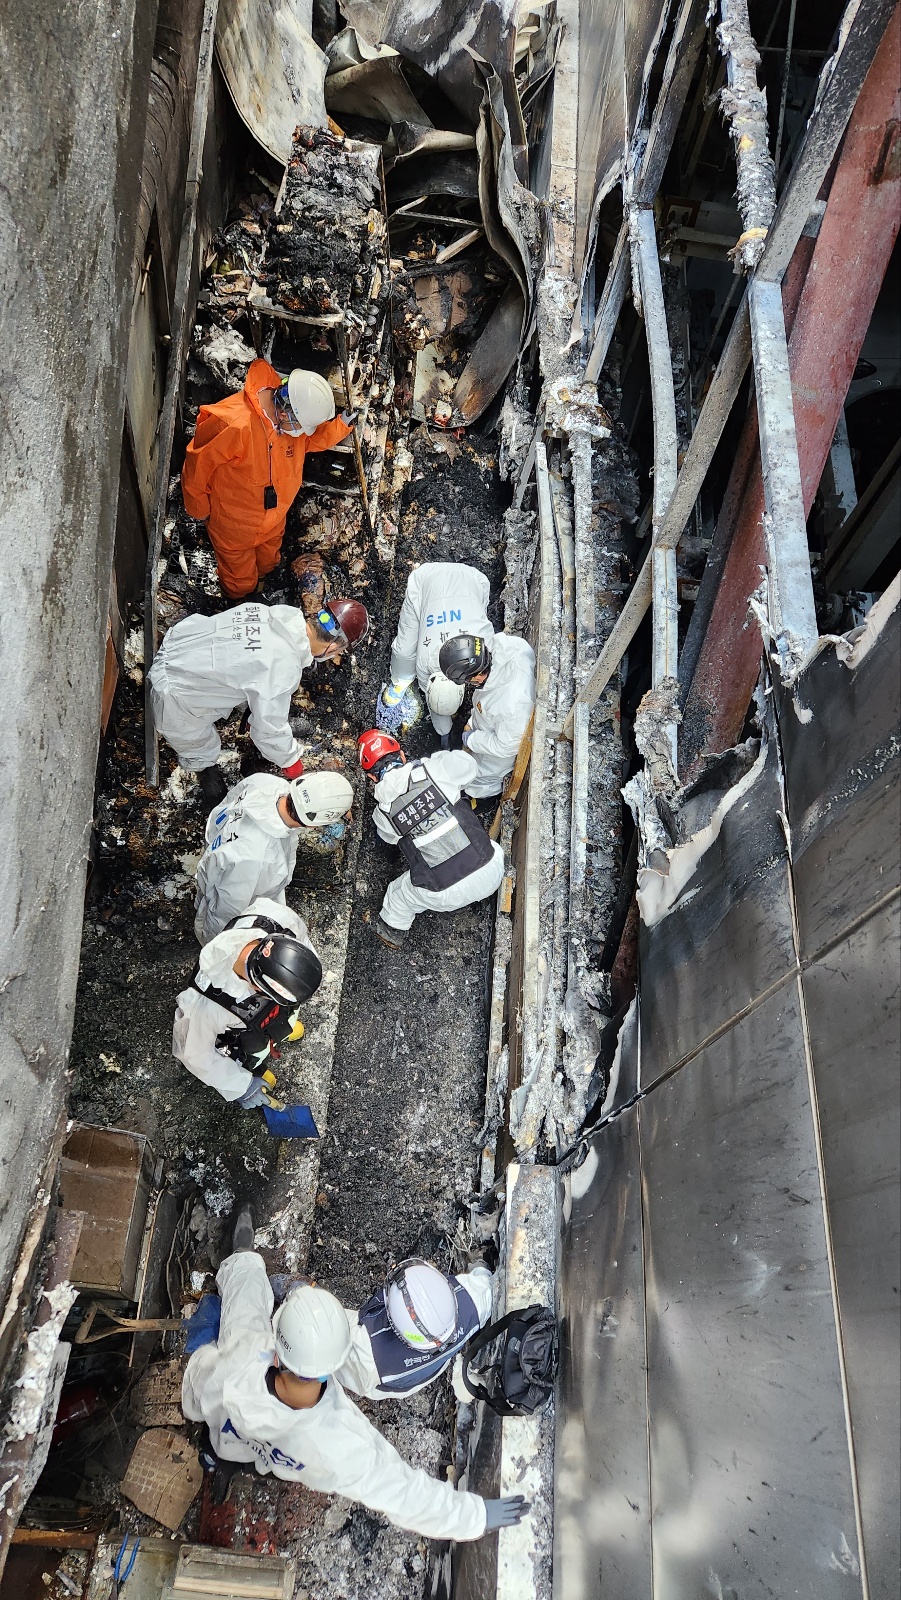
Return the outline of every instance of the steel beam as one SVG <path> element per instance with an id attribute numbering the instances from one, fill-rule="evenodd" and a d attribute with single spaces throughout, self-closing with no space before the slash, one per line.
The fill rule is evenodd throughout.
<path id="1" fill-rule="evenodd" d="M 898 120 L 901 112 L 899 31 L 895 26 L 886 28 L 849 124 L 788 345 L 804 512 L 812 505 L 892 251 L 899 227 Z M 758 674 L 761 649 L 758 630 L 746 626 L 748 597 L 757 589 L 765 556 L 763 483 L 758 469 L 749 482 L 686 705 L 682 736 L 683 768 L 689 778 L 703 752 L 725 749 L 738 738 Z"/>
<path id="2" fill-rule="evenodd" d="M 666 677 L 678 676 L 678 610 L 675 549 L 660 547 L 657 538 L 678 477 L 677 426 L 670 343 L 664 302 L 653 210 L 633 207 L 630 218 L 633 249 L 637 254 L 650 371 L 654 442 L 654 467 L 652 528 L 656 546 L 652 552 L 653 638 L 652 659 L 652 681 L 655 688 Z M 671 733 L 675 749 L 675 727 Z"/>
<path id="3" fill-rule="evenodd" d="M 781 661 L 798 665 L 818 637 L 806 526 L 806 510 L 803 498 L 781 288 L 777 282 L 753 279 L 749 288 L 749 315 L 751 328 L 765 507 L 764 523 L 769 577 L 770 621 Z"/>
<path id="4" fill-rule="evenodd" d="M 803 146 L 778 206 L 755 277 L 781 278 L 801 236 L 848 121 L 855 97 L 849 94 L 849 83 L 857 85 L 867 62 L 872 61 L 893 9 L 882 0 L 864 16 L 853 0 L 847 12 L 838 59 L 847 69 L 837 73 L 834 66 L 824 81 L 818 106 L 810 122 Z M 697 423 L 661 532 L 659 543 L 678 543 L 692 511 L 750 360 L 751 350 L 747 294 L 740 305 Z M 575 704 L 593 704 L 604 690 L 641 623 L 651 599 L 651 556 L 647 557 L 611 635 L 586 678 Z M 572 709 L 564 725 L 564 735 L 571 739 L 574 713 Z M 623 295 L 629 276 L 626 262 Z M 757 586 L 759 573 L 750 591 Z"/>

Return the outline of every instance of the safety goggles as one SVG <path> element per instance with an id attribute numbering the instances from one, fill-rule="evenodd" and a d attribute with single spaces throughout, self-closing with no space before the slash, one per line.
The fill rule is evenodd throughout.
<path id="1" fill-rule="evenodd" d="M 327 608 L 320 608 L 316 613 L 316 620 L 319 626 L 332 642 L 347 645 L 347 639 L 342 628 L 332 613 Z"/>
<path id="2" fill-rule="evenodd" d="M 291 405 L 287 379 L 273 391 L 274 410 L 277 424 L 281 430 L 295 436 L 302 434 L 304 430 Z"/>

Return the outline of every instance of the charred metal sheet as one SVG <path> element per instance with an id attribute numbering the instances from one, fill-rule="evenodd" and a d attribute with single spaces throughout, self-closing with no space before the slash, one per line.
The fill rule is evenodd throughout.
<path id="1" fill-rule="evenodd" d="M 407 82 L 401 57 L 397 55 L 384 55 L 354 64 L 330 74 L 325 81 L 324 96 L 326 106 L 331 115 L 351 114 L 372 118 L 389 124 L 410 123 L 427 129 L 433 125 Z"/>
<path id="2" fill-rule="evenodd" d="M 707 1594 L 787 1594 L 807 1600 L 844 1600 L 862 1594 L 854 1503 L 800 999 L 795 983 L 764 1000 L 640 1103 L 646 1262 L 654 1592 L 686 1600 Z M 682 977 L 700 1011 L 708 1009 L 716 982 L 737 957 L 723 944 L 716 965 L 697 961 Z"/>
<path id="3" fill-rule="evenodd" d="M 453 412 L 466 424 L 475 421 L 489 405 L 510 372 L 518 354 L 524 313 L 523 295 L 517 282 L 511 282 L 476 342 L 452 395 Z"/>
<path id="4" fill-rule="evenodd" d="M 901 613 L 895 610 L 858 666 L 844 664 L 829 645 L 798 679 L 793 696 L 783 692 L 780 720 L 784 745 L 799 935 L 804 974 L 813 1073 L 820 1115 L 825 1184 L 831 1227 L 851 1421 L 857 1461 L 863 1537 L 871 1596 L 887 1600 L 896 1593 L 899 1563 L 897 1438 L 901 1429 L 899 1398 L 899 1309 L 895 1270 L 901 1234 L 899 1074 L 899 867 L 897 842 L 901 828 L 901 766 L 897 733 L 901 676 Z"/>
<path id="5" fill-rule="evenodd" d="M 487 62 L 477 60 L 475 64 L 484 82 L 485 90 L 476 138 L 480 164 L 479 191 L 486 236 L 493 248 L 508 264 L 520 283 L 525 304 L 526 320 L 531 310 L 533 287 L 532 252 L 513 198 L 517 183 L 509 125 L 503 99 L 500 78 Z"/>
<path id="6" fill-rule="evenodd" d="M 478 75 L 473 72 L 471 51 L 488 61 L 501 78 L 507 115 L 513 134 L 517 170 L 522 182 L 527 182 L 526 140 L 514 71 L 514 58 L 518 7 L 513 0 L 491 0 L 474 8 L 469 0 L 386 0 L 380 4 L 369 0 L 348 0 L 341 6 L 344 14 L 366 37 L 392 46 L 434 78 L 453 105 L 475 126 L 480 114 L 482 94 Z"/>
<path id="7" fill-rule="evenodd" d="M 638 1114 L 633 1108 L 591 1137 L 583 1163 L 565 1178 L 562 1263 L 559 1287 L 562 1339 L 554 1502 L 555 1530 L 554 1600 L 646 1600 L 652 1595 L 645 1361 L 644 1294 Z"/>
<path id="8" fill-rule="evenodd" d="M 744 795 L 726 812 L 718 832 L 686 880 L 672 909 L 652 928 L 643 919 L 640 936 L 642 1077 L 645 1087 L 699 1048 L 703 1042 L 753 1004 L 756 997 L 789 978 L 795 967 L 786 843 L 779 821 L 782 799 L 776 741 L 772 739 Z M 680 870 L 680 852 L 695 850 L 702 829 L 708 826 L 726 785 L 734 784 L 739 774 L 731 765 L 716 770 L 688 792 L 690 805 L 710 804 L 707 818 L 699 808 L 692 813 L 696 828 L 693 840 L 671 852 L 662 889 Z M 646 887 L 653 869 L 643 869 L 639 877 Z M 702 996 L 696 986 L 705 972 Z"/>
<path id="9" fill-rule="evenodd" d="M 327 58 L 298 19 L 295 7 L 286 0 L 220 0 L 216 34 L 216 53 L 235 107 L 257 142 L 283 164 L 290 158 L 293 130 L 298 123 L 326 127 L 327 117 L 323 91 Z"/>
<path id="10" fill-rule="evenodd" d="M 898 954 L 901 943 L 901 903 L 896 896 L 811 966 L 804 977 L 813 1067 L 821 1124 L 824 1169 L 859 1490 L 863 1540 L 871 1600 L 894 1600 L 901 1563 L 898 1517 L 901 1482 L 897 1444 L 901 1428 L 897 1270 L 901 1233 L 899 1062 L 901 1051 Z M 865 825 L 874 848 L 882 852 L 881 828 Z"/>
<path id="11" fill-rule="evenodd" d="M 828 647 L 800 677 L 792 693 L 784 695 L 780 723 L 786 762 L 794 876 L 802 961 L 812 959 L 824 946 L 899 886 L 901 869 L 896 848 L 901 790 L 901 768 L 899 764 L 897 687 L 901 679 L 901 616 L 896 612 L 858 669 L 849 670 Z"/>
<path id="12" fill-rule="evenodd" d="M 387 194 L 389 206 L 400 205 L 419 196 L 448 195 L 464 198 L 478 199 L 479 189 L 478 162 L 474 151 L 452 151 L 447 153 L 414 155 L 402 162 L 395 162 L 387 181 Z"/>

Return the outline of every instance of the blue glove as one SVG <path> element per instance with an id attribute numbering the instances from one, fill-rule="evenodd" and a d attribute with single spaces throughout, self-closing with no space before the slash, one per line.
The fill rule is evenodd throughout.
<path id="1" fill-rule="evenodd" d="M 410 682 L 400 683 L 393 681 L 383 687 L 380 698 L 385 706 L 392 707 L 397 705 L 403 699 Z"/>
<path id="2" fill-rule="evenodd" d="M 464 749 L 469 749 L 469 742 L 474 731 L 470 729 L 465 729 L 462 735 L 462 745 Z"/>
<path id="3" fill-rule="evenodd" d="M 254 1109 L 264 1104 L 265 1085 L 260 1078 L 253 1078 L 248 1088 L 241 1097 L 236 1100 L 235 1104 L 242 1109 Z"/>
<path id="4" fill-rule="evenodd" d="M 530 1505 L 521 1494 L 498 1499 L 485 1499 L 486 1519 L 486 1532 L 496 1531 L 501 1528 L 518 1525 L 530 1509 Z"/>

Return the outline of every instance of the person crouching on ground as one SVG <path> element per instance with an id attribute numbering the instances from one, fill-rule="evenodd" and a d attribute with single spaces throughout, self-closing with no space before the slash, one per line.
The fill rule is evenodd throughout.
<path id="1" fill-rule="evenodd" d="M 430 1539 L 474 1541 L 488 1531 L 517 1524 L 529 1509 L 522 1495 L 488 1501 L 409 1465 L 349 1398 L 336 1375 L 351 1350 L 352 1329 L 344 1308 L 331 1293 L 309 1283 L 292 1289 L 273 1317 L 274 1297 L 262 1256 L 255 1252 L 252 1215 L 244 1210 L 235 1226 L 234 1251 L 220 1266 L 216 1281 L 222 1300 L 218 1339 L 202 1346 L 189 1359 L 183 1379 L 182 1406 L 187 1419 L 206 1423 L 215 1459 L 252 1464 L 258 1473 L 302 1483 L 311 1490 L 344 1496 L 388 1517 L 396 1526 Z"/>
<path id="2" fill-rule="evenodd" d="M 493 842 L 467 802 L 460 802 L 461 792 L 477 777 L 477 762 L 464 751 L 441 751 L 408 764 L 396 740 L 375 728 L 359 736 L 358 749 L 362 769 L 374 785 L 376 831 L 385 842 L 398 845 L 409 869 L 388 886 L 375 930 L 382 942 L 392 948 L 400 948 L 416 916 L 424 911 L 450 912 L 486 898 L 498 890 L 504 874 L 503 850 Z"/>
<path id="3" fill-rule="evenodd" d="M 343 839 L 354 793 L 349 780 L 338 772 L 321 770 L 290 780 L 266 772 L 256 773 L 240 781 L 209 814 L 206 826 L 207 845 L 196 871 L 195 934 L 203 946 L 220 933 L 227 924 L 261 896 L 284 905 L 286 889 L 294 874 L 298 846 L 303 836 L 316 840 L 323 851 L 336 849 Z"/>

